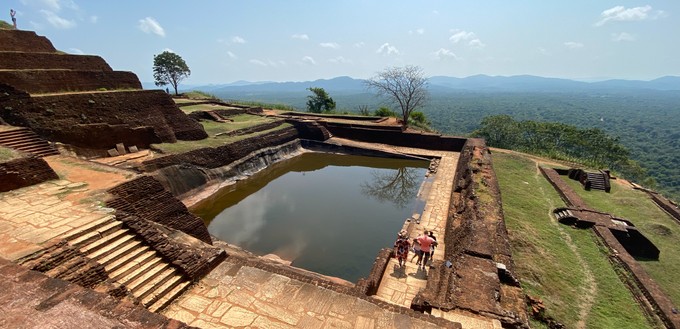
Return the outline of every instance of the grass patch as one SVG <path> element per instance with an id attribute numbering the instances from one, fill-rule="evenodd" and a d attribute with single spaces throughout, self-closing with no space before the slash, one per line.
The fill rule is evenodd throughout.
<path id="1" fill-rule="evenodd" d="M 195 105 L 185 106 L 180 107 L 181 110 L 188 114 L 197 111 L 210 111 L 215 110 L 228 109 L 227 107 L 219 105 L 213 104 L 199 104 Z"/>
<path id="2" fill-rule="evenodd" d="M 17 151 L 6 147 L 0 146 L 0 162 L 4 162 L 16 159 L 22 157 L 20 152 Z"/>
<path id="3" fill-rule="evenodd" d="M 589 206 L 597 210 L 607 212 L 617 217 L 621 217 L 630 220 L 660 251 L 659 261 L 647 260 L 638 260 L 644 269 L 669 296 L 675 305 L 680 305 L 680 286 L 677 282 L 677 274 L 680 270 L 680 245 L 678 241 L 680 237 L 680 225 L 652 201 L 646 193 L 612 181 L 611 193 L 606 193 L 599 191 L 585 191 L 577 181 L 566 179 L 568 183 L 584 200 Z"/>
<path id="4" fill-rule="evenodd" d="M 0 29 L 3 30 L 12 30 L 14 29 L 13 25 L 3 20 L 0 20 Z"/>
<path id="5" fill-rule="evenodd" d="M 271 119 L 246 114 L 237 116 L 231 118 L 236 121 L 231 123 L 221 123 L 210 121 L 205 121 L 201 122 L 209 137 L 203 140 L 195 141 L 180 141 L 173 143 L 153 144 L 153 147 L 167 154 L 176 154 L 183 153 L 197 149 L 211 147 L 217 147 L 228 144 L 251 137 L 290 127 L 290 124 L 284 123 L 274 128 L 246 135 L 230 136 L 214 136 L 218 134 L 255 126 L 272 121 Z M 253 120 L 252 116 L 258 118 Z"/>
<path id="6" fill-rule="evenodd" d="M 183 93 L 183 96 L 191 100 L 218 100 L 218 98 L 214 95 L 201 91 L 193 90 L 195 91 L 191 91 Z"/>
<path id="7" fill-rule="evenodd" d="M 291 106 L 283 104 L 275 104 L 251 101 L 231 100 L 227 100 L 228 103 L 234 104 L 251 107 L 260 107 L 266 109 L 271 109 L 285 111 L 298 111 L 297 109 Z"/>
<path id="8" fill-rule="evenodd" d="M 493 156 L 494 166 L 501 189 L 505 218 L 510 238 L 514 262 L 524 290 L 528 294 L 540 297 L 546 306 L 546 313 L 569 328 L 576 327 L 582 316 L 581 307 L 589 304 L 582 297 L 592 295 L 593 302 L 585 319 L 587 328 L 599 328 L 619 327 L 636 328 L 645 328 L 650 326 L 625 285 L 618 278 L 607 258 L 606 251 L 601 249 L 594 239 L 593 234 L 590 230 L 577 230 L 559 224 L 551 216 L 551 209 L 565 205 L 555 190 L 538 171 L 534 162 L 522 156 L 495 152 Z M 539 323 L 532 323 L 532 327 L 545 327 Z M 594 284 L 588 284 L 590 278 L 594 279 Z"/>

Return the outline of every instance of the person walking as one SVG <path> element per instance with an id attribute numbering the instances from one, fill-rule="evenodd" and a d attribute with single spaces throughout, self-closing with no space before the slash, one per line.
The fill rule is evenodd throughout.
<path id="1" fill-rule="evenodd" d="M 417 238 L 414 238 L 413 241 L 413 248 L 414 254 L 411 259 L 410 262 L 413 262 L 413 259 L 417 257 L 418 259 L 416 263 L 416 265 L 420 265 L 423 256 L 421 248 Z"/>
<path id="2" fill-rule="evenodd" d="M 424 269 L 429 259 L 431 248 L 431 246 L 435 243 L 436 243 L 434 239 L 433 239 L 428 235 L 428 231 L 424 231 L 423 235 L 422 235 L 418 237 L 418 241 L 420 244 L 423 255 L 423 260 L 421 264 L 419 265 Z"/>
<path id="3" fill-rule="evenodd" d="M 14 29 L 17 29 L 16 16 L 15 18 L 16 13 L 17 12 L 12 9 L 10 9 L 10 14 Z"/>
<path id="4" fill-rule="evenodd" d="M 410 244 L 406 230 L 403 230 L 399 232 L 397 239 L 394 244 L 394 251 L 400 267 L 406 266 L 405 265 L 408 254 L 409 248 L 410 248 Z"/>
<path id="5" fill-rule="evenodd" d="M 433 256 L 435 249 L 437 246 L 438 245 L 437 238 L 434 236 L 433 231 L 429 231 L 429 237 L 431 237 L 434 241 L 433 245 L 431 247 L 429 258 L 432 262 L 433 259 Z"/>

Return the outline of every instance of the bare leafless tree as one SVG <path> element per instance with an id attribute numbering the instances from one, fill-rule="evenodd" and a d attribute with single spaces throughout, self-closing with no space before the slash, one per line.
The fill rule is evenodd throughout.
<path id="1" fill-rule="evenodd" d="M 391 201 L 395 206 L 403 209 L 416 195 L 419 187 L 417 183 L 418 172 L 416 168 L 407 168 L 403 167 L 396 170 L 382 171 L 372 171 L 371 174 L 373 177 L 371 181 L 361 183 L 361 193 L 366 196 L 374 198 L 381 202 Z"/>
<path id="2" fill-rule="evenodd" d="M 390 67 L 380 72 L 375 76 L 365 81 L 368 88 L 375 90 L 378 96 L 386 97 L 402 110 L 403 129 L 407 129 L 409 116 L 414 110 L 424 105 L 428 98 L 427 84 L 427 80 L 421 67 L 408 65 L 403 67 Z"/>

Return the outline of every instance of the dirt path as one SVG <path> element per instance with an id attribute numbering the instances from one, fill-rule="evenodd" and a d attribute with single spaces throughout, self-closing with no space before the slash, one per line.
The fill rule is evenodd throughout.
<path id="1" fill-rule="evenodd" d="M 584 274 L 584 278 L 579 304 L 579 320 L 576 324 L 575 328 L 583 329 L 587 327 L 587 321 L 589 314 L 593 307 L 598 288 L 593 274 L 589 266 L 578 251 L 578 246 L 574 243 L 569 234 L 565 231 L 564 226 L 559 224 L 552 215 L 552 211 L 549 210 L 547 215 L 551 223 L 557 230 L 562 238 L 575 256 Z M 535 160 L 536 170 L 534 178 L 537 181 L 542 180 L 543 177 L 539 169 L 539 163 Z M 546 201 L 552 209 L 556 208 L 552 201 L 546 198 Z M 546 195 L 546 191 L 540 186 L 541 194 Z"/>

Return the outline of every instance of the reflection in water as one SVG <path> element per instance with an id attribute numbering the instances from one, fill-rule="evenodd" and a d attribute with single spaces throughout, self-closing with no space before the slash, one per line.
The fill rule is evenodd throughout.
<path id="1" fill-rule="evenodd" d="M 385 171 L 371 170 L 372 181 L 361 183 L 361 191 L 365 196 L 372 197 L 381 202 L 389 201 L 399 208 L 404 209 L 415 197 L 422 179 L 418 179 L 419 170 L 415 168 L 409 168 L 404 167 L 391 171 Z"/>
<path id="2" fill-rule="evenodd" d="M 274 165 L 244 181 L 239 182 L 217 193 L 211 198 L 190 209 L 207 222 L 210 233 L 228 242 L 260 255 L 273 253 L 284 259 L 292 261 L 292 265 L 325 274 L 355 281 L 369 272 L 378 249 L 391 246 L 395 234 L 410 215 L 415 203 L 414 196 L 424 177 L 428 162 L 327 154 L 309 153 Z M 388 199 L 399 201 L 399 208 L 389 202 L 382 202 L 376 197 L 366 197 L 363 191 L 364 186 L 384 187 L 387 180 L 380 180 L 381 177 L 398 178 L 399 191 L 412 189 L 410 200 L 405 197 Z"/>

